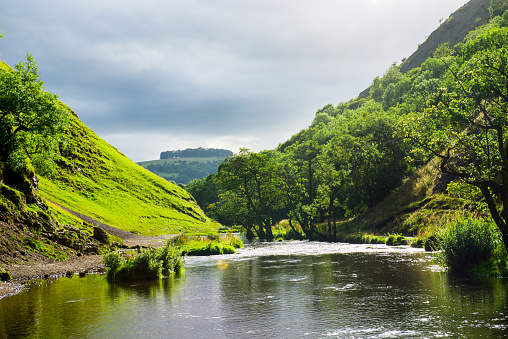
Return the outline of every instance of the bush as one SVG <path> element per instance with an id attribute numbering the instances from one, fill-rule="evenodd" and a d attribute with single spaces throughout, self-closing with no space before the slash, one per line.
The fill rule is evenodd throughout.
<path id="1" fill-rule="evenodd" d="M 386 241 L 386 245 L 390 246 L 407 245 L 407 241 L 404 236 L 403 236 L 399 234 L 390 234 L 387 240 Z"/>
<path id="2" fill-rule="evenodd" d="M 119 252 L 112 252 L 105 255 L 103 259 L 103 263 L 107 268 L 107 281 L 129 281 L 158 279 L 164 276 L 172 275 L 181 272 L 184 262 L 180 249 L 169 242 L 162 248 L 144 250 L 134 255 L 127 254 L 124 258 Z"/>
<path id="3" fill-rule="evenodd" d="M 493 252 L 499 239 L 499 235 L 489 224 L 475 220 L 469 219 L 456 222 L 443 232 L 440 243 L 440 249 L 443 251 L 437 255 L 444 265 L 452 271 L 459 272 L 469 272 L 477 265 L 490 259 Z"/>
<path id="4" fill-rule="evenodd" d="M 0 268 L 0 281 L 10 281 L 12 278 L 12 274 L 8 271 L 7 271 L 2 268 Z"/>

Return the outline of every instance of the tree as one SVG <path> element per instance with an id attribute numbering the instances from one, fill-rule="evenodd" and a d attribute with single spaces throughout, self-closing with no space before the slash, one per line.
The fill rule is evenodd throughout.
<path id="1" fill-rule="evenodd" d="M 0 161 L 6 163 L 14 170 L 20 170 L 26 167 L 28 158 L 39 172 L 46 172 L 50 170 L 48 163 L 56 154 L 60 143 L 63 139 L 65 130 L 69 122 L 69 113 L 59 102 L 56 95 L 44 91 L 44 82 L 39 79 L 39 71 L 33 56 L 27 53 L 26 62 L 18 63 L 14 70 L 8 70 L 0 69 Z"/>
<path id="2" fill-rule="evenodd" d="M 457 71 L 452 72 L 456 90 L 448 91 L 443 89 L 440 95 L 439 103 L 426 110 L 423 115 L 406 119 L 403 126 L 407 137 L 413 140 L 417 146 L 425 149 L 441 159 L 440 168 L 443 173 L 450 174 L 462 181 L 479 189 L 485 199 L 492 217 L 500 231 L 506 248 L 508 248 L 508 50 L 504 48 L 479 51 Z"/>
<path id="3" fill-rule="evenodd" d="M 358 149 L 355 147 L 357 143 L 354 137 L 348 134 L 338 136 L 331 140 L 328 144 L 323 147 L 322 151 L 317 158 L 318 167 L 317 171 L 317 175 L 319 179 L 318 196 L 315 202 L 326 209 L 328 217 L 328 240 L 332 241 L 336 240 L 337 229 L 336 224 L 335 204 L 342 190 L 351 183 L 351 172 L 354 164 L 352 160 L 353 156 L 358 153 Z M 333 232 L 332 229 L 332 219 L 333 221 Z"/>
<path id="4" fill-rule="evenodd" d="M 228 158 L 223 162 L 219 168 L 217 176 L 217 182 L 221 188 L 233 194 L 242 201 L 238 206 L 246 206 L 251 216 L 258 223 L 258 234 L 259 238 L 273 239 L 271 213 L 274 210 L 280 210 L 283 206 L 283 200 L 281 194 L 282 184 L 280 179 L 277 175 L 277 166 L 275 161 L 269 152 L 252 153 L 247 149 L 241 149 L 239 154 Z"/>

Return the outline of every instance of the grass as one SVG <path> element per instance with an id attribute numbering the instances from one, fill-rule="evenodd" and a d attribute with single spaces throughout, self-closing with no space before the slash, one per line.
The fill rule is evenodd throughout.
<path id="1" fill-rule="evenodd" d="M 183 255 L 192 256 L 218 255 L 221 254 L 231 254 L 236 253 L 236 249 L 243 247 L 243 241 L 235 235 L 229 233 L 224 235 L 218 234 L 210 234 L 207 236 L 188 236 L 181 234 L 181 235 L 170 240 L 171 243 L 181 248 Z"/>
<path id="2" fill-rule="evenodd" d="M 40 191 L 43 196 L 63 206 L 118 228 L 144 235 L 154 235 L 205 232 L 215 232 L 219 225 L 208 218 L 188 192 L 148 171 L 133 162 L 100 138 L 80 121 L 75 114 L 72 113 L 70 133 L 66 148 L 62 153 L 62 157 L 55 162 L 55 170 L 52 176 L 40 178 Z"/>
<path id="3" fill-rule="evenodd" d="M 134 254 L 128 253 L 110 252 L 104 256 L 103 262 L 107 269 L 107 277 L 108 281 L 131 281 L 156 279 L 180 273 L 183 269 L 184 261 L 183 255 L 194 256 L 224 254 L 230 254 L 236 252 L 235 248 L 243 247 L 243 243 L 236 235 L 230 234 L 223 235 L 217 234 L 211 234 L 207 236 L 189 236 L 182 234 L 169 240 L 164 247 L 147 249 Z"/>
<path id="4" fill-rule="evenodd" d="M 449 224 L 441 234 L 440 243 L 440 249 L 443 251 L 437 254 L 443 265 L 452 271 L 460 273 L 473 273 L 492 276 L 506 275 L 507 271 L 507 259 L 506 251 L 502 242 L 500 233 L 494 225 L 474 219 L 462 219 Z"/>

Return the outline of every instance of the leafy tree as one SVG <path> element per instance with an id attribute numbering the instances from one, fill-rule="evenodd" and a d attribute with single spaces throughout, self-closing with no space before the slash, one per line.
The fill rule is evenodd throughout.
<path id="1" fill-rule="evenodd" d="M 241 149 L 240 153 L 232 157 L 227 158 L 220 166 L 217 176 L 217 181 L 220 187 L 235 195 L 241 201 L 240 206 L 245 206 L 258 225 L 258 234 L 259 238 L 273 239 L 271 214 L 273 210 L 280 210 L 283 206 L 283 200 L 281 197 L 282 184 L 280 179 L 277 175 L 277 166 L 275 161 L 269 152 L 253 153 L 246 149 Z"/>
<path id="2" fill-rule="evenodd" d="M 378 77 L 374 79 L 369 93 L 372 98 L 377 101 L 380 102 L 385 91 L 390 84 L 394 84 L 400 81 L 403 77 L 398 66 L 396 64 L 392 64 L 392 65 L 385 73 L 382 78 Z"/>
<path id="3" fill-rule="evenodd" d="M 455 91 L 442 90 L 438 104 L 431 107 L 422 115 L 406 119 L 404 125 L 406 135 L 419 146 L 428 150 L 441 159 L 441 171 L 452 175 L 470 185 L 477 187 L 484 197 L 494 221 L 501 232 L 505 246 L 508 249 L 508 76 L 508 50 L 504 48 L 479 51 L 457 71 L 453 73 L 456 84 Z"/>
<path id="4" fill-rule="evenodd" d="M 205 213 L 205 214 L 209 214 L 211 211 L 210 205 L 211 205 L 217 202 L 219 197 L 219 188 L 215 181 L 216 174 L 209 174 L 206 178 L 200 179 L 195 179 L 190 182 L 185 188 L 196 200 L 198 204 Z M 221 223 L 225 223 L 228 221 L 220 217 L 216 220 Z"/>
<path id="5" fill-rule="evenodd" d="M 39 80 L 39 73 L 37 65 L 32 55 L 27 54 L 26 62 L 18 63 L 14 70 L 8 70 L 0 69 L 0 161 L 7 163 L 13 170 L 20 170 L 26 167 L 29 158 L 39 172 L 50 172 L 49 161 L 56 156 L 60 142 L 64 139 L 64 133 L 69 121 L 69 114 L 58 101 L 56 95 L 44 91 L 43 81 Z"/>
<path id="6" fill-rule="evenodd" d="M 284 205 L 287 211 L 288 222 L 295 234 L 299 233 L 293 224 L 293 220 L 297 220 L 302 228 L 303 232 L 310 238 L 312 238 L 312 231 L 306 227 L 306 223 L 303 221 L 304 217 L 303 202 L 306 196 L 306 191 L 305 186 L 306 178 L 302 176 L 302 172 L 293 158 L 293 154 L 284 154 L 278 159 L 277 174 L 281 181 L 282 187 L 281 191 L 284 201 Z"/>
<path id="7" fill-rule="evenodd" d="M 335 241 L 337 232 L 336 225 L 335 203 L 340 194 L 349 186 L 351 186 L 351 173 L 354 166 L 353 157 L 359 154 L 359 150 L 356 147 L 355 138 L 350 135 L 346 134 L 334 138 L 325 146 L 317 158 L 318 167 L 317 174 L 319 178 L 318 197 L 315 202 L 326 209 L 328 217 L 328 241 Z M 345 201 L 345 195 L 341 196 Z M 332 229 L 332 219 L 333 221 L 333 232 Z M 339 202 L 344 204 L 344 201 Z"/>

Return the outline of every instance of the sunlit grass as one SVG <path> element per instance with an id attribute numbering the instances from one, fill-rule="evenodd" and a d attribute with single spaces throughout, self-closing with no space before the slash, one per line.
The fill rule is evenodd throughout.
<path id="1" fill-rule="evenodd" d="M 193 198 L 188 192 L 144 169 L 133 162 L 101 139 L 83 124 L 73 114 L 72 127 L 66 148 L 62 153 L 62 158 L 55 162 L 56 170 L 53 178 L 41 178 L 39 187 L 42 195 L 61 205 L 105 223 L 124 230 L 145 235 L 154 235 L 182 233 L 215 232 L 219 225 L 206 217 Z"/>

